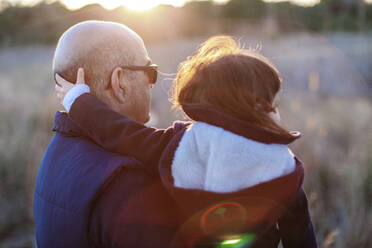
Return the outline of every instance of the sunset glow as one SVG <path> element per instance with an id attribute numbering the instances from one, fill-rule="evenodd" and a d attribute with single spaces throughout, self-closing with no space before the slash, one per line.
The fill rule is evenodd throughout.
<path id="1" fill-rule="evenodd" d="M 125 6 L 130 9 L 136 11 L 143 11 L 148 10 L 155 7 L 160 4 L 159 1 L 152 1 L 144 0 L 140 1 L 136 0 L 138 1 L 133 1 L 127 2 Z"/>
<path id="2" fill-rule="evenodd" d="M 89 4 L 97 3 L 101 5 L 107 9 L 112 9 L 116 8 L 120 6 L 124 6 L 134 11 L 145 11 L 153 8 L 161 4 L 165 4 L 174 6 L 179 7 L 183 6 L 186 2 L 193 1 L 206 1 L 204 0 L 60 0 L 68 9 L 77 9 Z M 321 0 L 289 0 L 293 3 L 304 6 L 312 6 L 319 3 Z M 27 5 L 32 5 L 42 0 L 12 0 L 11 2 L 24 4 Z M 225 4 L 231 0 L 210 0 L 218 4 Z M 288 1 L 288 0 L 262 0 L 268 2 L 273 2 Z M 366 3 L 372 3 L 372 0 L 365 0 Z"/>
<path id="3" fill-rule="evenodd" d="M 88 4 L 97 3 L 101 5 L 105 8 L 108 9 L 112 9 L 116 8 L 120 6 L 124 6 L 134 11 L 145 11 L 153 8 L 161 4 L 167 4 L 175 6 L 180 6 L 184 5 L 187 0 L 60 0 L 70 9 L 75 9 L 80 8 Z"/>
<path id="4" fill-rule="evenodd" d="M 88 4 L 98 3 L 107 9 L 112 9 L 116 8 L 120 6 L 124 6 L 134 11 L 145 11 L 153 8 L 161 4 L 166 4 L 175 6 L 179 7 L 184 5 L 187 2 L 192 0 L 61 0 L 67 7 L 71 9 L 75 9 L 80 8 Z M 302 5 L 309 6 L 313 5 L 319 2 L 321 0 L 292 0 L 292 2 Z M 223 4 L 228 2 L 230 0 L 212 0 L 218 4 Z M 282 1 L 284 0 L 263 0 L 269 2 L 275 2 Z"/>

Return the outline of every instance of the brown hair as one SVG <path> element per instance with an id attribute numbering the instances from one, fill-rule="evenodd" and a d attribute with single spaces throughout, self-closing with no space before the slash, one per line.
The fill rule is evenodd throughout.
<path id="1" fill-rule="evenodd" d="M 248 50 L 242 49 L 238 43 L 229 36 L 217 36 L 209 39 L 203 43 L 195 55 L 189 57 L 180 65 L 179 70 L 173 84 L 173 102 L 175 107 L 179 107 L 185 105 L 193 105 L 211 107 L 228 114 L 239 119 L 251 122 L 251 123 L 289 138 L 293 136 L 290 133 L 275 122 L 268 114 L 274 110 L 273 101 L 281 86 L 281 79 L 277 70 L 265 57 L 252 50 Z"/>

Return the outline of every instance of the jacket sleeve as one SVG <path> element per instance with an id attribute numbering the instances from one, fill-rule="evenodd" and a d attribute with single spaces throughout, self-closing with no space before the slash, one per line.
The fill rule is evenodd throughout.
<path id="1" fill-rule="evenodd" d="M 306 195 L 303 189 L 301 188 L 297 195 L 295 199 L 286 211 L 280 218 L 278 221 L 279 231 L 284 248 L 294 248 L 298 247 L 307 248 L 318 248 L 308 207 L 308 203 Z"/>
<path id="2" fill-rule="evenodd" d="M 152 166 L 157 167 L 159 161 L 163 150 L 175 134 L 176 130 L 185 126 L 177 124 L 166 129 L 159 129 L 148 127 L 114 111 L 91 94 L 82 94 L 72 105 L 69 114 L 70 118 L 82 129 L 81 131 L 95 142 L 107 150 L 119 154 L 132 156 L 142 162 L 147 166 Z"/>

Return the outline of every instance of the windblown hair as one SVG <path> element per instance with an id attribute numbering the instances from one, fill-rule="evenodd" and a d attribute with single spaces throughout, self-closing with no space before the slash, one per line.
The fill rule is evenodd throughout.
<path id="1" fill-rule="evenodd" d="M 172 91 L 174 107 L 181 107 L 185 105 L 192 105 L 208 107 L 221 111 L 234 117 L 251 123 L 287 137 L 293 137 L 290 133 L 273 120 L 268 114 L 276 109 L 273 105 L 274 99 L 281 87 L 281 79 L 278 71 L 265 57 L 254 51 L 242 49 L 236 41 L 228 36 L 217 36 L 209 39 L 204 43 L 200 47 L 196 54 L 190 57 L 180 65 L 177 75 L 173 83 Z"/>

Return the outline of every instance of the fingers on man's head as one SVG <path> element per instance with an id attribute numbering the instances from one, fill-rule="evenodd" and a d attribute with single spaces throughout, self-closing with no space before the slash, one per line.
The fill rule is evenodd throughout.
<path id="1" fill-rule="evenodd" d="M 62 87 L 68 86 L 70 84 L 74 82 L 70 82 L 61 77 L 57 72 L 55 75 L 55 79 L 56 83 Z M 79 84 L 84 84 L 85 82 L 84 76 L 84 72 L 83 68 L 79 68 L 77 74 L 77 79 L 76 83 Z"/>
<path id="2" fill-rule="evenodd" d="M 78 70 L 77 77 L 77 84 L 83 84 L 85 83 L 84 74 L 84 70 L 83 68 L 79 68 Z"/>

